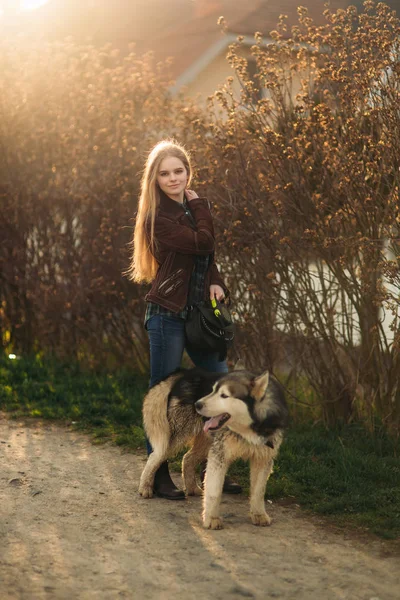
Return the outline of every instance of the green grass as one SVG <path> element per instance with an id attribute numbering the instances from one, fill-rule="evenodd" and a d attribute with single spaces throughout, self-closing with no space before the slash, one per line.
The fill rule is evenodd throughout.
<path id="1" fill-rule="evenodd" d="M 121 371 L 116 373 L 92 372 L 85 372 L 75 364 L 64 364 L 54 361 L 38 359 L 22 359 L 13 360 L 4 357 L 0 359 L 0 409 L 10 412 L 16 418 L 24 416 L 37 417 L 45 419 L 59 419 L 71 421 L 79 428 L 91 431 L 97 443 L 112 440 L 118 444 L 132 447 L 145 446 L 144 433 L 141 427 L 141 405 L 143 396 L 148 384 L 147 378 L 141 377 L 131 372 Z"/>
<path id="2" fill-rule="evenodd" d="M 294 426 L 287 432 L 267 488 L 267 497 L 271 499 L 292 498 L 299 504 L 319 514 L 333 516 L 336 524 L 354 523 L 384 538 L 394 539 L 400 536 L 400 470 L 399 447 L 382 432 L 377 431 L 374 435 L 368 434 L 362 426 L 358 425 L 343 426 L 334 430 L 328 430 L 320 425 L 305 424 Z M 248 469 L 244 462 L 238 461 L 232 469 L 232 474 L 247 487 L 248 483 Z"/>
<path id="3" fill-rule="evenodd" d="M 391 439 L 381 429 L 370 434 L 360 425 L 343 426 L 334 430 L 327 430 L 324 426 L 305 422 L 301 424 L 292 424 L 287 433 L 267 489 L 267 498 L 274 500 L 289 499 L 314 512 L 331 518 L 337 524 L 346 526 L 350 524 L 361 527 L 384 538 L 393 539 L 400 537 L 400 444 Z M 141 424 L 141 402 L 147 386 L 147 379 L 126 371 L 111 373 L 85 372 L 75 365 L 37 359 L 10 360 L 2 356 L 0 360 L 0 409 L 9 412 L 15 417 L 27 416 L 73 421 L 77 427 L 90 431 L 96 444 L 108 441 L 133 449 L 145 447 L 144 433 Z M 249 482 L 248 465 L 238 460 L 231 468 L 231 474 L 248 489 Z M 179 469 L 179 460 L 174 466 Z"/>

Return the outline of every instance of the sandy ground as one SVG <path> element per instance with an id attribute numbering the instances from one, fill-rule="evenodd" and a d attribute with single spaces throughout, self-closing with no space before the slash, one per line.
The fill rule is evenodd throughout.
<path id="1" fill-rule="evenodd" d="M 400 560 L 393 546 L 374 538 L 365 538 L 341 531 L 337 532 L 317 519 L 306 516 L 299 508 L 267 504 L 274 523 L 268 528 L 257 528 L 249 522 L 246 496 L 224 496 L 222 507 L 226 528 L 221 531 L 203 530 L 200 520 L 201 499 L 194 498 L 176 503 L 160 499 L 142 500 L 137 493 L 138 481 L 145 458 L 142 454 L 125 453 L 118 447 L 93 445 L 89 437 L 70 428 L 34 421 L 21 423 L 0 418 L 0 600 L 73 599 L 187 599 L 195 596 L 200 599 L 271 598 L 304 600 L 308 599 L 391 600 L 400 598 Z"/>

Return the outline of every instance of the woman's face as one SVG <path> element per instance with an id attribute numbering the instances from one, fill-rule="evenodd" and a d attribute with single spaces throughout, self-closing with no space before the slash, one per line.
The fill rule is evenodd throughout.
<path id="1" fill-rule="evenodd" d="M 188 177 L 187 171 L 183 163 L 180 159 L 170 156 L 172 157 L 167 157 L 161 161 L 159 170 L 157 174 L 157 182 L 162 191 L 170 197 L 170 198 L 179 202 L 183 202 L 184 196 L 184 191 L 187 185 Z"/>

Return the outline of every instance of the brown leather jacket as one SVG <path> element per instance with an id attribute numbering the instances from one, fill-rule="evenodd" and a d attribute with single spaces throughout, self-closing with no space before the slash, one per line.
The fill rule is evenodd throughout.
<path id="1" fill-rule="evenodd" d="M 205 286 L 205 299 L 209 297 L 209 285 L 214 284 L 220 285 L 228 296 L 228 291 L 219 273 L 214 260 L 214 248 L 215 244 L 213 224 L 208 202 L 205 198 L 195 198 L 189 202 L 190 209 L 196 223 L 194 227 L 190 218 L 185 212 L 183 205 L 171 199 L 160 190 L 160 203 L 156 213 L 154 235 L 156 244 L 155 257 L 159 265 L 157 273 L 149 292 L 145 297 L 146 301 L 156 303 L 173 312 L 179 312 L 186 306 L 188 297 L 190 280 L 194 265 L 195 255 L 212 255 L 211 263 L 206 275 Z M 150 240 L 150 222 L 146 230 L 148 240 Z"/>

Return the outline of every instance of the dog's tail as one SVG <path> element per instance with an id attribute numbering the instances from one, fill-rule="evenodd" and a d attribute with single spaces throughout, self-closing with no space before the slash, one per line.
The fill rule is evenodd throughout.
<path id="1" fill-rule="evenodd" d="M 162 454 L 166 455 L 170 443 L 171 431 L 168 419 L 168 398 L 172 387 L 179 375 L 171 376 L 150 389 L 144 399 L 143 408 L 143 423 L 145 430 L 147 436 L 153 449 Z"/>

